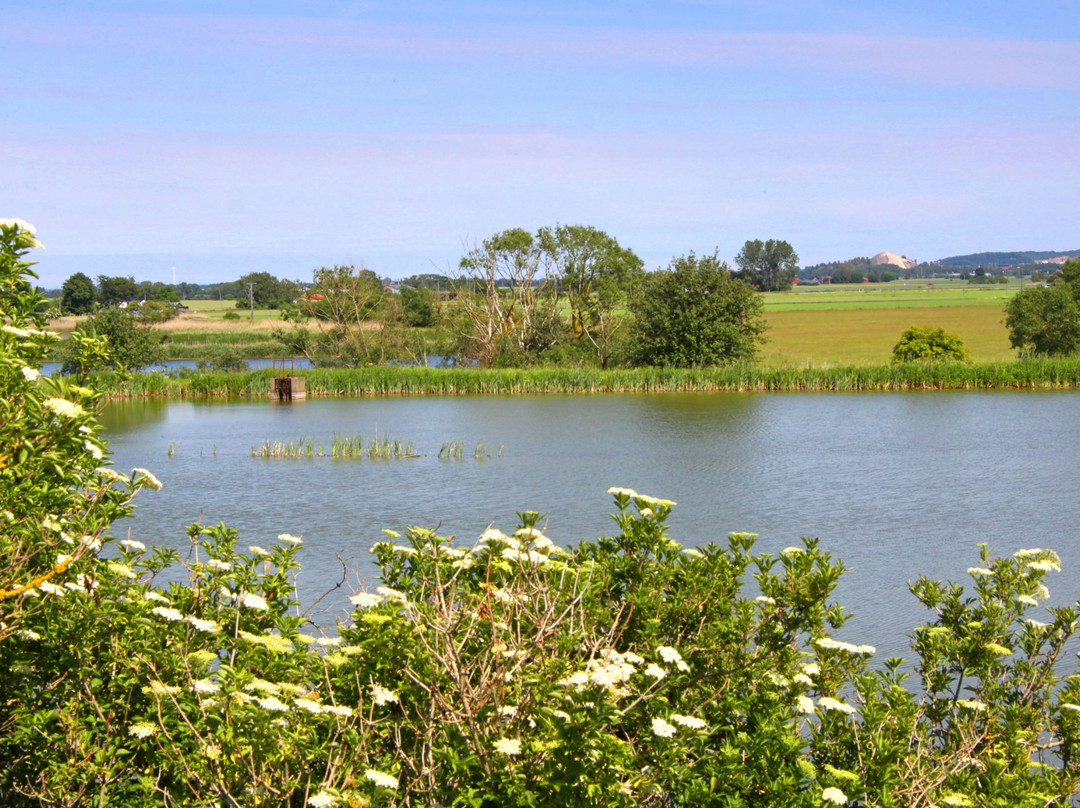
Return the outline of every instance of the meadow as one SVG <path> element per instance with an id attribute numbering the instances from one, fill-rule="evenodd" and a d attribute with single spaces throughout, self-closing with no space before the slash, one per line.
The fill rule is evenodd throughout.
<path id="1" fill-rule="evenodd" d="M 1003 321 L 1003 305 L 1022 286 L 1014 280 L 1010 285 L 974 286 L 962 281 L 936 279 L 879 284 L 797 287 L 790 292 L 765 294 L 766 343 L 760 351 L 759 364 L 772 369 L 884 364 L 890 361 L 892 348 L 902 331 L 912 325 L 941 327 L 962 336 L 974 362 L 1001 362 L 1014 358 Z M 276 311 L 256 310 L 253 322 L 230 301 L 188 301 L 189 311 L 180 318 L 158 327 L 168 336 L 170 356 L 179 359 L 211 358 L 224 349 L 236 350 L 246 358 L 275 357 L 281 349 L 270 335 L 273 328 L 284 325 Z M 227 311 L 240 312 L 241 320 L 224 320 Z M 432 332 L 431 342 L 447 342 Z"/>
<path id="2" fill-rule="evenodd" d="M 941 327 L 962 337 L 974 362 L 1007 362 L 1015 358 L 1003 321 L 1003 306 L 1023 285 L 1012 278 L 1009 285 L 974 286 L 958 279 L 934 279 L 879 284 L 797 287 L 789 292 L 765 294 L 766 342 L 759 351 L 758 365 L 765 370 L 875 366 L 890 363 L 892 348 L 902 331 L 912 325 Z M 279 357 L 283 348 L 272 336 L 274 328 L 291 327 L 275 310 L 256 309 L 253 316 L 229 300 L 185 300 L 188 310 L 178 318 L 153 327 L 161 332 L 170 358 L 191 360 L 230 357 L 244 359 Z M 453 337 L 444 330 L 435 328 L 416 330 L 428 346 L 428 354 L 444 354 Z M 74 317 L 53 322 L 53 327 L 66 332 L 75 326 Z M 231 313 L 239 317 L 225 319 Z"/>

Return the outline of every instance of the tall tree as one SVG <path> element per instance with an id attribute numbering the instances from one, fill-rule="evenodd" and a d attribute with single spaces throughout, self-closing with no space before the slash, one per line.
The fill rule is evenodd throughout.
<path id="1" fill-rule="evenodd" d="M 542 228 L 536 233 L 543 265 L 559 293 L 565 296 L 570 309 L 570 325 L 573 338 L 588 340 L 603 367 L 610 359 L 612 339 L 620 323 L 613 315 L 616 308 L 625 301 L 643 276 L 643 261 L 632 251 L 620 246 L 615 238 L 593 227 L 558 225 L 553 228 Z"/>
<path id="2" fill-rule="evenodd" d="M 542 306 L 546 284 L 539 278 L 540 252 L 534 236 L 522 229 L 514 228 L 495 234 L 462 258 L 460 266 L 467 275 L 467 288 L 459 288 L 459 296 L 468 321 L 467 331 L 463 334 L 470 356 L 484 365 L 523 360 L 540 354 L 554 343 L 555 301 L 550 295 L 546 298 L 550 305 Z"/>
<path id="3" fill-rule="evenodd" d="M 238 288 L 236 308 L 246 308 L 250 306 L 263 309 L 277 309 L 291 302 L 297 295 L 297 285 L 291 281 L 279 279 L 267 272 L 256 272 L 247 274 L 235 281 Z"/>
<path id="4" fill-rule="evenodd" d="M 93 282 L 90 277 L 80 271 L 66 279 L 61 288 L 61 303 L 62 313 L 68 313 L 76 315 L 86 314 L 92 311 L 96 297 Z"/>
<path id="5" fill-rule="evenodd" d="M 728 364 L 753 358 L 765 330 L 761 296 L 747 280 L 734 276 L 727 265 L 714 254 L 699 258 L 692 254 L 672 260 L 668 268 L 647 275 L 641 293 L 634 298 L 631 305 L 634 321 L 632 334 L 633 360 L 636 364 L 683 367 Z"/>
<path id="6" fill-rule="evenodd" d="M 798 270 L 799 256 L 788 242 L 779 240 L 770 239 L 763 242 L 759 240 L 747 240 L 735 260 L 741 276 L 751 281 L 760 291 L 783 291 L 790 288 Z"/>
<path id="7" fill-rule="evenodd" d="M 124 302 L 131 301 L 137 298 L 138 294 L 137 287 L 132 277 L 98 275 L 97 280 L 97 302 L 103 307 L 112 307 Z"/>

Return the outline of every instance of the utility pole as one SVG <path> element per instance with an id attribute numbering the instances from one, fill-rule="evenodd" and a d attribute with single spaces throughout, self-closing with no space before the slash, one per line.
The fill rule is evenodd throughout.
<path id="1" fill-rule="evenodd" d="M 249 299 L 250 315 L 249 319 L 253 322 L 253 292 L 254 282 L 248 282 L 249 290 Z"/>

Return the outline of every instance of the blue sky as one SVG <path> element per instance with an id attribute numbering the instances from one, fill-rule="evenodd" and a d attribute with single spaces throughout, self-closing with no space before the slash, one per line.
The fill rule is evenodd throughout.
<path id="1" fill-rule="evenodd" d="M 74 271 L 168 281 L 211 282 L 263 270 L 302 281 L 323 264 L 356 263 L 392 277 L 453 270 L 467 247 L 504 228 L 584 223 L 606 230 L 655 268 L 690 250 L 732 258 L 748 238 L 788 239 L 806 264 L 889 250 L 922 260 L 984 250 L 1079 249 L 1080 6 L 1062 0 L 1017 2 L 702 0 L 383 2 L 203 2 L 39 2 L 6 8 L 0 35 L 0 214 L 34 222 L 47 249 L 37 257 L 43 286 L 57 286 Z"/>

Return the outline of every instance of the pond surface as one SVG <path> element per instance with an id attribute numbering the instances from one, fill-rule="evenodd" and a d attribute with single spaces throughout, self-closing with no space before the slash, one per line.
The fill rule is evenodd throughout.
<path id="1" fill-rule="evenodd" d="M 731 530 L 759 533 L 758 551 L 776 552 L 812 535 L 848 567 L 836 598 L 857 615 L 838 634 L 845 639 L 879 646 L 879 656 L 910 656 L 905 635 L 926 616 L 906 588 L 920 574 L 961 580 L 976 562 L 981 541 L 1003 554 L 1034 545 L 1054 548 L 1061 554 L 1065 571 L 1050 578 L 1053 605 L 1078 597 L 1080 503 L 1076 467 L 1080 454 L 1080 396 L 1074 393 L 695 394 L 314 400 L 282 405 L 265 400 L 234 402 L 121 402 L 109 407 L 103 418 L 117 468 L 147 467 L 164 482 L 164 490 L 139 494 L 137 516 L 114 525 L 114 534 L 187 551 L 186 524 L 224 522 L 241 530 L 241 546 L 272 543 L 282 531 L 304 536 L 300 597 L 309 603 L 341 577 L 339 557 L 348 560 L 352 585 L 373 577 L 368 550 L 389 529 L 423 524 L 471 542 L 489 523 L 509 532 L 517 524 L 516 512 L 528 509 L 545 513 L 548 536 L 564 546 L 612 532 L 610 485 L 676 500 L 671 536 L 687 546 L 723 541 Z M 334 434 L 401 438 L 424 456 L 400 460 L 260 459 L 250 455 L 263 441 L 311 439 L 328 447 Z M 439 459 L 440 446 L 461 441 L 462 459 Z"/>

